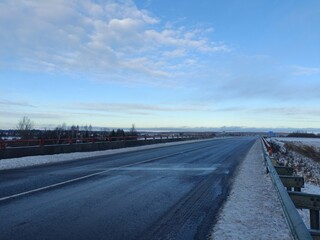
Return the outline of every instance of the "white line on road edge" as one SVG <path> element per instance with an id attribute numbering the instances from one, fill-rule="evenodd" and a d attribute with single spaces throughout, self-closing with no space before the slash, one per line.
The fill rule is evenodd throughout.
<path id="1" fill-rule="evenodd" d="M 203 148 L 203 147 L 199 148 L 176 153 L 159 157 L 146 160 L 130 164 L 124 165 L 120 167 L 109 169 L 95 173 L 76 178 L 65 181 L 58 183 L 39 188 L 38 188 L 24 192 L 15 194 L 8 196 L 0 198 L 0 201 L 8 200 L 14 198 L 26 195 L 44 190 L 50 189 L 55 187 L 64 185 L 70 183 L 85 179 L 102 174 L 108 172 L 116 170 L 120 170 L 124 168 L 136 165 L 143 163 L 157 160 L 185 153 Z"/>
<path id="2" fill-rule="evenodd" d="M 217 167 L 200 167 L 196 168 L 182 167 L 132 167 L 128 168 L 124 167 L 119 168 L 110 168 L 111 170 L 128 171 L 213 171 L 217 169 Z"/>

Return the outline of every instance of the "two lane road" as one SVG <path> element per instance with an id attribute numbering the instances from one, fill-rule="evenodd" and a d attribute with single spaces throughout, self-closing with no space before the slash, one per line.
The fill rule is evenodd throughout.
<path id="1" fill-rule="evenodd" d="M 218 211 L 226 196 L 235 170 L 255 141 L 253 137 L 217 139 L 131 152 L 45 166 L 5 171 L 0 171 L 0 239 L 33 239 L 134 239 L 205 239 L 211 229 Z"/>

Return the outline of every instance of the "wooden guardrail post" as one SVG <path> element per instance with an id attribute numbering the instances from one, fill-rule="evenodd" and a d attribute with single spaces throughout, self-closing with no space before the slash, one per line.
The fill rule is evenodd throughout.
<path id="1" fill-rule="evenodd" d="M 320 208 L 320 195 L 306 193 L 296 192 L 288 192 L 289 195 L 297 208 L 308 209 L 310 210 L 310 227 L 311 229 L 320 230 L 319 212 Z"/>
<path id="2" fill-rule="evenodd" d="M 319 211 L 310 209 L 310 227 L 311 229 L 315 229 L 319 230 L 320 229 L 319 218 Z"/>
<path id="3" fill-rule="evenodd" d="M 0 141 L 0 149 L 5 149 L 6 148 L 6 144 L 5 141 Z"/>

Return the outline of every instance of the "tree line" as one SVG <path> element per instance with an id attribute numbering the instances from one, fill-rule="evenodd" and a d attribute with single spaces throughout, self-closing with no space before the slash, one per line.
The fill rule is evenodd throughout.
<path id="1" fill-rule="evenodd" d="M 300 138 L 298 137 L 305 138 L 320 138 L 320 134 L 311 133 L 303 132 L 293 132 L 295 133 L 291 133 L 286 136 L 289 137 L 295 137 Z"/>
<path id="2" fill-rule="evenodd" d="M 33 129 L 34 125 L 30 118 L 24 116 L 18 123 L 16 128 L 17 134 L 22 139 L 54 139 L 58 141 L 62 139 L 84 139 L 97 138 L 103 140 L 107 138 L 111 140 L 115 140 L 122 139 L 125 137 L 130 137 L 128 138 L 133 139 L 139 135 L 133 123 L 130 131 L 124 131 L 123 129 L 111 130 L 104 128 L 99 129 L 101 130 L 94 130 L 91 124 L 82 126 L 76 125 L 72 125 L 69 127 L 64 123 L 56 127 L 52 130 L 37 130 Z"/>

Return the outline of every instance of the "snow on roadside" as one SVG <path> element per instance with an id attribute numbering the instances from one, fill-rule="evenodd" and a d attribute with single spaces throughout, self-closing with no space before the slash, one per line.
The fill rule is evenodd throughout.
<path id="1" fill-rule="evenodd" d="M 286 220 L 276 191 L 271 180 L 270 176 L 266 174 L 262 153 L 261 144 L 258 140 L 253 146 L 242 163 L 236 176 L 229 196 L 223 208 L 210 237 L 212 239 L 279 239 L 283 240 L 288 239 L 292 239 L 290 231 Z"/>
<path id="2" fill-rule="evenodd" d="M 0 160 L 0 171 L 5 170 L 19 168 L 34 166 L 43 165 L 53 163 L 68 161 L 83 159 L 93 157 L 103 156 L 134 151 L 150 149 L 167 146 L 177 145 L 202 141 L 208 141 L 208 138 L 203 140 L 196 140 L 176 142 L 155 144 L 135 147 L 131 147 L 118 149 L 113 149 L 101 151 L 87 152 L 77 152 L 60 154 L 48 155 L 32 156 L 16 158 L 6 159 Z M 217 139 L 219 138 L 214 138 Z"/>

